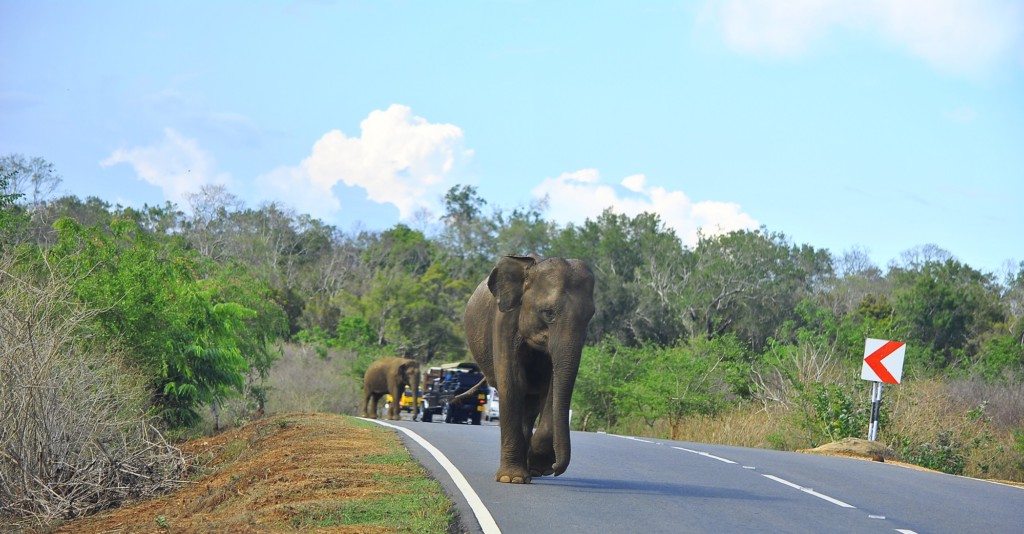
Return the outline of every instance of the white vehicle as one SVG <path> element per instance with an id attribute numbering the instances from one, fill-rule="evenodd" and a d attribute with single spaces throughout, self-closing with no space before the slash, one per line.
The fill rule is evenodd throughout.
<path id="1" fill-rule="evenodd" d="M 486 399 L 483 416 L 485 421 L 492 421 L 500 418 L 499 403 L 499 397 L 497 389 L 491 387 Z"/>

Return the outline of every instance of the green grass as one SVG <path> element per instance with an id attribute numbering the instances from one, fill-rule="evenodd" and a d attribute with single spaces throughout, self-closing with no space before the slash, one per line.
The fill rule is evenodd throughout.
<path id="1" fill-rule="evenodd" d="M 452 518 L 449 501 L 443 494 L 437 482 L 427 478 L 416 478 L 403 481 L 394 486 L 395 491 L 379 499 L 365 499 L 348 501 L 336 509 L 328 510 L 303 510 L 301 516 L 293 519 L 292 523 L 296 528 L 307 527 L 368 526 L 389 528 L 399 532 L 422 533 L 446 533 Z"/>
<path id="2" fill-rule="evenodd" d="M 403 474 L 396 475 L 376 475 L 372 478 L 388 491 L 379 498 L 356 499 L 348 501 L 333 509 L 304 509 L 290 522 L 294 528 L 310 527 L 321 528 L 348 526 L 382 527 L 399 532 L 446 534 L 454 517 L 452 503 L 444 494 L 441 487 L 399 442 L 383 439 L 383 443 L 389 443 L 387 450 L 362 458 L 363 463 L 394 467 Z M 391 432 L 371 423 L 354 422 L 358 425 L 364 424 L 383 434 Z"/>

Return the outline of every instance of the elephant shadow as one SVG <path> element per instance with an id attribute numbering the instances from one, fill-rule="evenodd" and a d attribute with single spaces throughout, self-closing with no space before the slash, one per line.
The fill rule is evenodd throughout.
<path id="1" fill-rule="evenodd" d="M 781 499 L 740 489 L 658 481 L 624 480 L 601 478 L 590 479 L 577 477 L 562 476 L 534 478 L 534 484 L 541 486 L 547 485 L 570 488 L 586 493 L 611 493 L 625 495 L 654 495 L 674 497 L 756 501 L 773 501 Z"/>

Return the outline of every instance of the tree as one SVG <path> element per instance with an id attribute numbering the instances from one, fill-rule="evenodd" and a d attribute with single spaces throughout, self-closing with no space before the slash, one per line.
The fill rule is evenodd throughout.
<path id="1" fill-rule="evenodd" d="M 531 204 L 528 208 L 515 209 L 507 216 L 500 212 L 495 213 L 495 223 L 497 230 L 495 249 L 498 255 L 523 255 L 531 253 L 535 253 L 541 256 L 547 256 L 549 251 L 551 236 L 555 226 L 543 218 L 543 212 L 547 210 L 548 200 L 544 198 Z"/>
<path id="2" fill-rule="evenodd" d="M 607 209 L 595 220 L 588 219 L 580 226 L 570 224 L 559 232 L 551 246 L 552 255 L 578 258 L 587 262 L 595 274 L 595 314 L 590 324 L 588 338 L 591 343 L 612 334 L 628 345 L 635 345 L 648 335 L 661 342 L 671 342 L 682 333 L 677 315 L 671 310 L 679 303 L 678 292 L 683 284 L 681 267 L 684 261 L 684 252 L 674 233 L 664 227 L 656 214 L 644 213 L 632 218 Z"/>
<path id="3" fill-rule="evenodd" d="M 823 278 L 831 272 L 830 255 L 806 245 L 791 245 L 783 234 L 769 232 L 764 228 L 753 231 L 742 230 L 715 237 L 701 236 L 693 255 L 689 257 L 682 301 L 685 311 L 684 319 L 691 335 L 712 338 L 731 331 L 758 353 L 781 324 L 789 318 L 797 303 L 812 292 Z"/>
<path id="4" fill-rule="evenodd" d="M 218 260 L 228 255 L 232 249 L 228 244 L 239 229 L 233 226 L 232 215 L 244 209 L 244 203 L 236 196 L 231 194 L 224 185 L 203 185 L 199 192 L 188 194 L 187 198 L 192 212 L 185 225 L 186 235 L 189 241 L 202 256 Z"/>
<path id="5" fill-rule="evenodd" d="M 673 231 L 663 225 L 657 215 L 644 213 L 631 220 L 631 242 L 629 246 L 638 252 L 640 262 L 634 270 L 634 276 L 628 287 L 637 297 L 636 309 L 626 322 L 634 339 L 666 345 L 671 345 L 686 336 L 681 319 L 680 298 L 685 281 L 685 258 L 689 254 Z"/>
<path id="6" fill-rule="evenodd" d="M 236 339 L 237 348 L 247 364 L 244 391 L 247 403 L 245 412 L 263 411 L 269 389 L 264 385 L 274 363 L 279 359 L 281 351 L 276 345 L 277 341 L 288 334 L 287 315 L 273 299 L 273 291 L 264 280 L 254 277 L 243 264 L 232 262 L 215 268 L 212 276 L 202 281 L 209 292 L 215 305 L 236 303 L 253 312 L 244 316 L 234 327 L 233 335 Z"/>
<path id="7" fill-rule="evenodd" d="M 13 175 L 13 171 L 6 171 L 0 170 L 0 245 L 4 244 L 8 232 L 12 232 L 16 215 L 14 211 L 14 207 L 18 199 L 24 195 L 20 193 L 7 193 L 9 183 Z"/>
<path id="8" fill-rule="evenodd" d="M 466 185 L 455 185 L 445 195 L 445 213 L 442 217 L 444 228 L 440 237 L 442 248 L 452 263 L 454 276 L 461 279 L 482 280 L 489 272 L 497 258 L 495 243 L 496 223 L 491 219 L 484 216 L 483 209 L 487 203 L 483 198 L 479 196 L 475 187 Z"/>
<path id="9" fill-rule="evenodd" d="M 28 160 L 22 154 L 10 154 L 0 158 L 0 174 L 8 177 L 0 194 L 20 195 L 16 198 L 22 198 L 30 205 L 35 206 L 49 199 L 51 195 L 59 186 L 63 179 L 57 174 L 53 164 L 40 157 L 34 157 Z"/>
<path id="10" fill-rule="evenodd" d="M 921 347 L 921 359 L 927 369 L 940 370 L 965 364 L 979 349 L 980 337 L 999 323 L 1006 322 L 1007 315 L 999 300 L 1000 288 L 991 274 L 984 274 L 948 257 L 943 261 L 927 259 L 920 263 L 909 263 L 907 267 L 893 267 L 889 275 L 894 284 L 893 303 L 899 326 L 909 344 Z"/>
<path id="11" fill-rule="evenodd" d="M 465 353 L 464 341 L 460 335 L 461 313 L 469 287 L 467 282 L 452 280 L 440 264 L 433 264 L 419 277 L 396 266 L 379 270 L 370 291 L 355 300 L 352 311 L 347 314 L 365 317 L 376 333 L 378 346 L 389 346 L 393 353 L 428 363 L 439 355 L 460 356 Z"/>
<path id="12" fill-rule="evenodd" d="M 832 263 L 835 268 L 834 274 L 824 276 L 821 285 L 815 293 L 815 299 L 821 304 L 829 308 L 835 316 L 839 317 L 855 312 L 862 301 L 869 296 L 888 295 L 891 290 L 890 284 L 880 269 L 872 263 L 864 250 L 854 248 L 837 257 L 833 257 Z"/>
<path id="13" fill-rule="evenodd" d="M 242 352 L 247 342 L 239 333 L 248 331 L 246 320 L 256 318 L 256 312 L 240 304 L 219 298 L 216 286 L 201 279 L 208 268 L 196 256 L 173 245 L 161 243 L 126 219 L 115 219 L 108 228 L 85 228 L 69 218 L 57 220 L 58 244 L 46 252 L 47 261 L 71 280 L 74 293 L 83 302 L 101 311 L 96 318 L 106 338 L 121 343 L 128 349 L 132 363 L 147 376 L 156 412 L 169 427 L 180 429 L 194 425 L 199 419 L 198 408 L 242 391 L 249 364 Z"/>

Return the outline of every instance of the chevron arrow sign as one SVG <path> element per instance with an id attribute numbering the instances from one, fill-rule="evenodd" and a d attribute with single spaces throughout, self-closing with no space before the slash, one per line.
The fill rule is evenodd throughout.
<path id="1" fill-rule="evenodd" d="M 867 338 L 865 345 L 865 354 L 862 369 L 861 378 L 865 380 L 895 384 L 900 384 L 905 354 L 905 343 L 897 341 L 875 339 Z"/>

